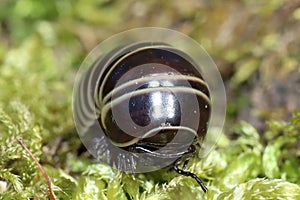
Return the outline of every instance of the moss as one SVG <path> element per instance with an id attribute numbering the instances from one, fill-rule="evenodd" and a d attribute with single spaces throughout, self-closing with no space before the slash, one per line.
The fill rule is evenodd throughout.
<path id="1" fill-rule="evenodd" d="M 122 199 L 150 200 L 193 199 L 300 199 L 300 170 L 299 165 L 300 113 L 295 111 L 289 121 L 285 117 L 275 119 L 270 118 L 298 104 L 294 102 L 280 109 L 271 109 L 266 112 L 263 108 L 251 108 L 249 95 L 251 86 L 259 85 L 257 76 L 261 77 L 262 85 L 270 83 L 277 74 L 286 74 L 295 69 L 299 71 L 299 51 L 296 31 L 299 23 L 298 10 L 292 2 L 274 0 L 267 4 L 231 1 L 227 9 L 219 0 L 203 4 L 188 0 L 183 6 L 177 1 L 163 3 L 158 0 L 141 2 L 116 0 L 97 3 L 83 0 L 67 1 L 53 1 L 47 6 L 37 1 L 10 1 L 0 2 L 0 200 L 23 199 L 49 199 L 47 184 L 36 164 L 16 140 L 21 137 L 26 145 L 43 166 L 50 178 L 56 199 L 103 199 L 107 200 Z M 131 175 L 119 172 L 101 163 L 97 163 L 82 147 L 74 127 L 71 108 L 72 86 L 77 68 L 86 55 L 96 44 L 112 34 L 136 26 L 161 26 L 174 28 L 188 34 L 201 43 L 213 56 L 220 68 L 229 91 L 239 93 L 229 99 L 230 110 L 225 131 L 216 148 L 206 158 L 193 157 L 187 168 L 202 178 L 209 190 L 206 195 L 193 179 L 179 175 L 166 169 L 148 173 Z M 252 120 L 235 120 L 241 111 L 248 113 L 262 113 L 269 119 L 259 122 L 264 125 L 257 130 Z M 258 103 L 265 105 L 265 98 Z M 297 96 L 297 91 L 293 89 L 292 94 Z M 293 16 L 284 18 L 289 12 Z M 240 10 L 244 12 L 235 15 Z"/>

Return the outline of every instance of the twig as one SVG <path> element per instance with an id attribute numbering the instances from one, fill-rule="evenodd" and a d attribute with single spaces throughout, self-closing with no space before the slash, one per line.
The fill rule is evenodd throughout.
<path id="1" fill-rule="evenodd" d="M 27 151 L 30 156 L 34 161 L 39 168 L 46 180 L 48 187 L 50 195 L 50 199 L 53 200 L 55 200 L 55 198 L 51 187 L 51 183 L 49 178 L 47 174 L 37 159 L 33 154 L 28 148 L 23 141 L 23 140 L 18 138 L 17 140 L 22 147 Z"/>

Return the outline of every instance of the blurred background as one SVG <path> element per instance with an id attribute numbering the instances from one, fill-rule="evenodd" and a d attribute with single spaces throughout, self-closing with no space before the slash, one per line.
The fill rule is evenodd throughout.
<path id="1" fill-rule="evenodd" d="M 31 70 L 31 76 L 40 71 L 47 69 L 61 79 L 65 79 L 71 90 L 73 77 L 84 58 L 98 43 L 116 33 L 136 27 L 154 26 L 170 28 L 187 34 L 201 44 L 208 52 L 216 63 L 225 82 L 228 102 L 226 127 L 228 128 L 233 121 L 246 120 L 260 130 L 265 128 L 265 119 L 289 119 L 294 110 L 300 108 L 300 77 L 299 73 L 300 65 L 300 1 L 270 0 L 266 1 L 229 0 L 224 3 L 220 0 L 189 0 L 185 1 L 177 0 L 128 1 L 116 0 L 60 0 L 54 1 L 38 0 L 0 0 L 0 61 L 1 65 L 16 67 L 22 71 Z"/>
<path id="2" fill-rule="evenodd" d="M 300 0 L 263 0 L 259 1 L 243 0 L 143 0 L 4 0 L 0 1 L 0 200 L 5 194 L 4 199 L 47 199 L 48 190 L 41 174 L 31 158 L 17 142 L 16 138 L 21 137 L 46 170 L 53 182 L 58 188 L 56 192 L 62 199 L 68 199 L 72 196 L 83 199 L 81 195 L 97 195 L 85 199 L 100 199 L 98 195 L 105 194 L 116 200 L 115 194 L 125 195 L 124 191 L 133 196 L 151 189 L 149 195 L 150 199 L 158 199 L 161 190 L 163 195 L 166 182 L 173 180 L 168 187 L 180 192 L 168 191 L 175 199 L 181 194 L 182 198 L 201 198 L 201 193 L 190 184 L 188 179 L 177 179 L 174 174 L 160 172 L 147 176 L 138 176 L 135 182 L 130 176 L 114 174 L 109 167 L 96 165 L 81 143 L 75 129 L 71 110 L 73 85 L 76 73 L 87 54 L 100 42 L 117 33 L 133 28 L 151 26 L 170 28 L 189 35 L 204 47 L 218 66 L 225 84 L 227 96 L 227 115 L 224 132 L 230 136 L 230 142 L 224 134 L 219 143 L 219 150 L 212 152 L 206 160 L 195 158 L 192 165 L 198 174 L 208 181 L 212 195 L 241 195 L 261 195 L 258 189 L 273 188 L 265 193 L 265 198 L 275 199 L 284 192 L 286 196 L 295 195 L 293 199 L 299 199 L 299 186 L 293 193 L 290 184 L 283 188 L 281 183 L 258 181 L 248 182 L 247 191 L 227 190 L 244 188 L 239 185 L 253 178 L 264 177 L 271 179 L 279 178 L 299 184 L 299 152 L 300 148 L 299 135 L 300 114 L 295 112 L 295 117 L 288 123 L 295 110 L 300 110 Z M 160 189 L 155 185 L 159 180 L 162 184 Z M 259 187 L 252 187 L 251 183 L 257 183 Z M 122 193 L 117 193 L 118 188 Z"/>

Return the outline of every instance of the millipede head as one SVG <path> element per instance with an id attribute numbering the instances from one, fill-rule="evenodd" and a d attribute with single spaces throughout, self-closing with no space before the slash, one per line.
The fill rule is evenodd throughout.
<path id="1" fill-rule="evenodd" d="M 153 28 L 136 29 L 122 33 L 103 42 L 87 57 L 79 71 L 74 89 L 73 103 L 74 117 L 79 135 L 82 141 L 87 148 L 97 159 L 108 163 L 120 170 L 133 173 L 151 171 L 174 164 L 180 158 L 187 154 L 190 148 L 197 143 L 205 147 L 204 151 L 209 151 L 218 138 L 220 130 L 215 129 L 223 125 L 222 119 L 225 114 L 225 108 L 219 106 L 224 104 L 224 97 L 220 98 L 216 94 L 215 89 L 223 95 L 223 85 L 215 66 L 205 51 L 189 38 L 177 32 L 165 29 Z M 212 127 L 217 134 L 209 134 Z M 217 104 L 217 111 L 213 108 L 216 102 Z"/>

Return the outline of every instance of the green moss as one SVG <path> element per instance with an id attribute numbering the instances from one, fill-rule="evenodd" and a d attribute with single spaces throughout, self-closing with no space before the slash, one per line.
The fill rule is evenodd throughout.
<path id="1" fill-rule="evenodd" d="M 117 194 L 119 199 L 127 199 L 126 196 L 131 199 L 155 199 L 159 200 L 172 199 L 259 199 L 263 198 L 288 199 L 298 199 L 300 194 L 299 177 L 299 161 L 295 159 L 297 146 L 293 137 L 299 140 L 299 129 L 290 128 L 289 143 L 294 143 L 286 150 L 290 154 L 285 158 L 275 154 L 271 160 L 265 158 L 267 154 L 272 154 L 272 151 L 268 150 L 272 144 L 282 141 L 281 136 L 275 137 L 265 146 L 261 141 L 262 139 L 254 128 L 245 121 L 234 127 L 235 134 L 239 134 L 237 138 L 211 152 L 206 158 L 202 159 L 196 157 L 192 159 L 188 168 L 204 180 L 209 189 L 208 193 L 204 194 L 199 186 L 194 180 L 188 177 L 181 176 L 167 170 L 161 170 L 145 174 L 137 174 L 133 176 L 111 170 L 111 168 L 101 164 L 89 165 L 88 169 L 84 172 L 80 179 L 84 178 L 84 180 L 93 179 L 101 180 L 107 184 L 99 184 L 93 195 L 105 195 L 100 199 L 115 199 Z M 300 124 L 299 113 L 296 113 L 289 123 L 282 123 L 282 127 L 275 127 L 287 131 L 287 126 L 296 127 Z M 276 162 L 277 170 L 277 175 L 273 177 L 268 177 L 268 174 L 273 174 L 273 166 Z M 78 189 L 74 196 L 82 196 L 82 190 Z M 276 152 L 281 147 L 277 146 L 273 148 Z M 271 122 L 269 132 L 274 128 Z M 96 187 L 92 183 L 90 187 Z M 258 178 L 263 176 L 267 178 Z M 93 192 L 88 193 L 90 196 Z M 85 190 L 90 192 L 90 189 Z"/>
<path id="2" fill-rule="evenodd" d="M 246 199 L 296 199 L 300 198 L 299 185 L 293 184 L 282 180 L 276 179 L 269 180 L 261 179 L 253 179 L 249 181 L 241 184 L 231 190 L 232 191 L 225 192 L 219 195 L 217 199 L 233 199 L 235 200 Z"/>
<path id="3" fill-rule="evenodd" d="M 0 151 L 1 155 L 0 160 L 0 179 L 8 183 L 7 187 L 1 195 L 5 199 L 18 199 L 34 197 L 35 190 L 33 185 L 39 184 L 37 178 L 38 171 L 36 166 L 32 159 L 23 149 L 18 143 L 17 139 L 22 138 L 25 144 L 27 144 L 31 152 L 38 158 L 41 156 L 41 145 L 42 147 L 40 130 L 39 126 L 34 123 L 33 115 L 28 110 L 26 106 L 19 102 L 14 101 L 6 108 L 6 112 L 2 109 L 0 109 L 0 128 L 1 132 L 0 137 Z"/>
<path id="4" fill-rule="evenodd" d="M 218 0 L 202 4 L 197 1 L 188 1 L 183 4 L 178 1 L 123 1 L 117 0 L 96 2 L 81 0 L 62 0 L 48 2 L 38 1 L 21 1 L 11 0 L 0 2 L 0 200 L 23 199 L 49 199 L 49 193 L 45 179 L 33 160 L 17 141 L 20 137 L 40 162 L 49 176 L 57 199 L 102 199 L 106 200 L 125 199 L 145 200 L 196 199 L 300 199 L 300 175 L 299 152 L 300 130 L 300 113 L 295 111 L 290 120 L 268 119 L 264 131 L 258 131 L 250 124 L 244 121 L 234 121 L 235 117 L 242 109 L 249 113 L 262 112 L 266 117 L 288 108 L 271 110 L 267 113 L 259 108 L 250 109 L 249 86 L 259 84 L 255 76 L 259 74 L 262 86 L 271 82 L 272 78 L 277 78 L 277 73 L 286 74 L 292 70 L 299 70 L 299 46 L 297 30 L 299 18 L 299 10 L 290 2 L 272 0 L 270 4 L 245 1 L 229 1 L 230 6 L 225 6 Z M 164 169 L 148 173 L 131 175 L 119 172 L 106 165 L 98 163 L 81 148 L 81 142 L 74 128 L 71 106 L 72 88 L 75 74 L 84 57 L 99 42 L 117 32 L 136 26 L 161 26 L 174 28 L 190 35 L 204 46 L 215 59 L 231 92 L 236 90 L 240 93 L 229 103 L 228 116 L 231 120 L 226 123 L 226 132 L 221 138 L 216 148 L 205 158 L 195 157 L 191 159 L 187 169 L 197 174 L 210 190 L 206 195 L 193 179 L 179 175 L 175 172 Z M 298 95 L 297 90 L 292 90 L 293 94 Z"/>

